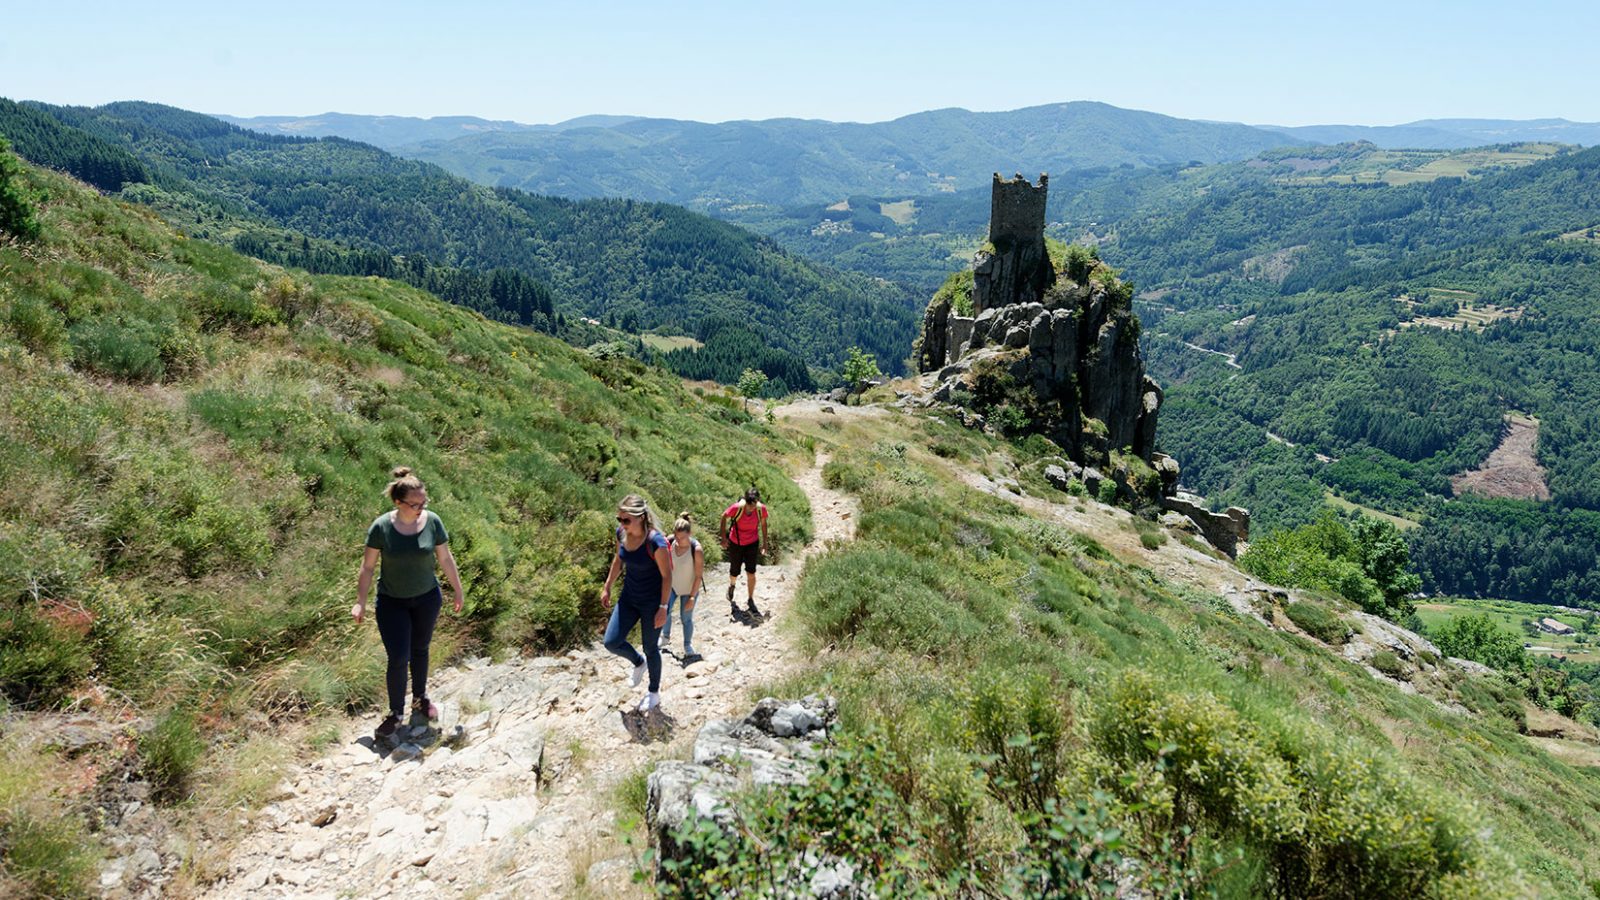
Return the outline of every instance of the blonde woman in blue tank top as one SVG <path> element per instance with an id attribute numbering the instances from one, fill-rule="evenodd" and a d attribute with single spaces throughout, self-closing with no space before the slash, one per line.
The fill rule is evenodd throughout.
<path id="1" fill-rule="evenodd" d="M 648 693 L 639 706 L 639 711 L 648 711 L 660 705 L 661 660 L 658 638 L 667 616 L 667 601 L 671 578 L 671 559 L 666 539 L 655 526 L 654 518 L 645 501 L 637 495 L 628 495 L 618 506 L 617 548 L 600 599 L 604 609 L 612 606 L 612 587 L 620 575 L 623 581 L 622 592 L 612 613 L 603 642 L 609 651 L 633 663 L 632 683 L 636 687 L 648 671 L 649 677 Z M 640 626 L 643 648 L 643 657 L 626 639 L 635 624 Z"/>

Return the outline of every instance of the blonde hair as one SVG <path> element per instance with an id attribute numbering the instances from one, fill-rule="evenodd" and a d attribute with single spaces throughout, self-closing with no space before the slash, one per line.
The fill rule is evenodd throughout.
<path id="1" fill-rule="evenodd" d="M 688 511 L 682 511 L 673 526 L 674 533 L 683 532 L 692 532 L 692 514 Z"/>
<path id="2" fill-rule="evenodd" d="M 619 510 L 630 515 L 641 519 L 645 527 L 644 533 L 648 536 L 651 532 L 659 530 L 647 502 L 640 496 L 636 494 L 630 494 L 623 498 L 618 505 Z"/>
<path id="3" fill-rule="evenodd" d="M 402 502 L 414 492 L 424 490 L 424 485 L 414 474 L 411 468 L 404 466 L 393 468 L 392 475 L 393 480 L 384 488 L 384 493 L 391 501 Z"/>

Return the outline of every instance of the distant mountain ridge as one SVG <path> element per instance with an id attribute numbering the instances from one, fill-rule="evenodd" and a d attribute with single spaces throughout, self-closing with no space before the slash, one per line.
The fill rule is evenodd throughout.
<path id="1" fill-rule="evenodd" d="M 448 142 L 395 148 L 399 154 L 430 162 L 481 183 L 572 197 L 620 196 L 695 205 L 719 201 L 778 203 L 833 201 L 853 193 L 923 195 L 984 186 L 994 172 L 1056 172 L 1101 166 L 1139 166 L 1243 159 L 1270 148 L 1293 143 L 1291 136 L 1237 124 L 1198 122 L 1089 102 L 1072 102 L 995 113 L 948 109 L 918 113 L 883 123 L 864 124 L 788 119 L 711 124 L 667 119 L 635 119 L 609 127 L 571 128 L 559 131 L 501 131 L 465 136 Z"/>
<path id="2" fill-rule="evenodd" d="M 992 172 L 1053 173 L 1124 165 L 1139 167 L 1237 161 L 1281 145 L 1367 141 L 1387 149 L 1451 149 L 1530 141 L 1590 145 L 1600 143 L 1600 124 L 1554 119 L 1431 119 L 1393 126 L 1338 125 L 1282 126 L 1188 120 L 1086 100 L 997 112 L 974 112 L 957 108 L 930 110 L 875 124 L 794 119 L 742 120 L 713 123 L 645 117 L 589 115 L 546 126 L 459 116 L 428 119 L 331 113 L 309 116 L 218 117 L 241 127 L 273 134 L 345 138 L 371 143 L 403 156 L 427 161 L 483 184 L 576 198 L 624 197 L 701 206 L 751 202 L 778 205 L 837 201 L 851 195 L 928 196 L 986 186 Z"/>
<path id="3" fill-rule="evenodd" d="M 389 150 L 402 146 L 453 139 L 469 135 L 496 132 L 557 131 L 582 127 L 610 127 L 630 121 L 635 117 L 611 115 L 588 115 L 553 124 L 528 124 L 507 120 L 493 120 L 472 116 L 411 117 L 407 116 L 365 115 L 328 112 L 310 116 L 290 116 L 286 115 L 245 117 L 218 115 L 213 117 L 240 127 L 269 134 L 308 137 L 339 137 L 371 144 Z"/>
<path id="4" fill-rule="evenodd" d="M 1259 127 L 1317 143 L 1341 143 L 1366 140 L 1384 149 L 1456 149 L 1506 143 L 1545 142 L 1592 146 L 1600 143 L 1600 123 L 1575 122 L 1559 118 L 1518 120 L 1458 119 L 1428 119 L 1392 126 L 1337 125 L 1285 126 L 1263 125 Z"/>

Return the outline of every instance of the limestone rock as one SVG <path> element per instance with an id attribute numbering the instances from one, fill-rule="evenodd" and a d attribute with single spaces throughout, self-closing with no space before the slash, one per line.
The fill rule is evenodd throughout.
<path id="1" fill-rule="evenodd" d="M 1153 453 L 1151 461 L 1152 465 L 1162 482 L 1162 496 L 1170 496 L 1176 492 L 1181 473 L 1178 462 L 1173 458 L 1162 453 Z"/>
<path id="2" fill-rule="evenodd" d="M 1232 558 L 1237 556 L 1240 544 L 1248 540 L 1249 532 L 1249 512 L 1239 507 L 1231 507 L 1222 513 L 1214 513 L 1204 505 L 1201 498 L 1189 494 L 1180 493 L 1161 499 L 1162 509 L 1182 514 L 1192 520 L 1209 543 Z"/>
<path id="3" fill-rule="evenodd" d="M 1072 481 L 1063 467 L 1051 464 L 1045 467 L 1043 474 L 1046 480 L 1051 486 L 1063 491 L 1067 491 Z"/>
<path id="4" fill-rule="evenodd" d="M 1177 512 L 1168 511 L 1162 513 L 1158 519 L 1159 523 L 1164 527 L 1192 534 L 1198 533 L 1198 526 L 1187 516 Z"/>
<path id="5" fill-rule="evenodd" d="M 659 763 L 648 779 L 647 821 L 656 846 L 658 863 L 681 856 L 673 834 L 684 822 L 697 818 L 708 819 L 733 834 L 734 818 L 727 797 L 749 785 L 800 784 L 811 775 L 817 743 L 825 741 L 838 712 L 833 699 L 812 696 L 799 700 L 762 699 L 746 718 L 711 721 L 696 735 L 692 762 L 670 760 Z"/>
<path id="6" fill-rule="evenodd" d="M 1094 467 L 1088 467 L 1083 470 L 1081 478 L 1085 487 L 1091 496 L 1097 496 L 1102 484 L 1106 481 L 1106 476 L 1098 469 Z"/>

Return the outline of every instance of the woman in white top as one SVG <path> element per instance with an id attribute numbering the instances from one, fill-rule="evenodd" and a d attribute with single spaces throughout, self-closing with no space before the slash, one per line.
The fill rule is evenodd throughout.
<path id="1" fill-rule="evenodd" d="M 692 538 L 692 515 L 685 510 L 674 524 L 674 535 L 669 547 L 672 558 L 671 588 L 667 603 L 667 617 L 660 634 L 660 647 L 664 650 L 668 648 L 671 626 L 672 605 L 682 597 L 681 615 L 684 649 L 681 659 L 686 664 L 702 658 L 692 648 L 693 622 L 692 614 L 699 594 L 703 587 L 703 552 L 700 543 Z"/>

